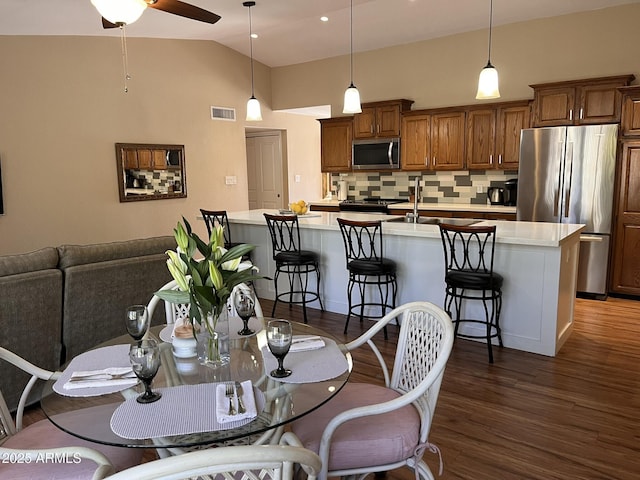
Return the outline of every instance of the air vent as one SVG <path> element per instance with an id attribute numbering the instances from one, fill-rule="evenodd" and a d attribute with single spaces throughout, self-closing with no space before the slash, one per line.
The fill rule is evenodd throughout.
<path id="1" fill-rule="evenodd" d="M 215 120 L 235 121 L 236 119 L 235 108 L 220 107 L 212 106 L 211 109 L 211 118 Z"/>

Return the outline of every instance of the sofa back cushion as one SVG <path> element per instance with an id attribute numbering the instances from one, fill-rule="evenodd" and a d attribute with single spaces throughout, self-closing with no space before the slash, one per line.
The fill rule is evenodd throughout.
<path id="1" fill-rule="evenodd" d="M 0 345 L 40 367 L 51 370 L 57 369 L 60 364 L 61 354 L 62 296 L 62 273 L 57 269 L 58 255 L 55 248 L 47 248 L 26 254 L 0 256 Z M 3 364 L 0 368 L 0 388 L 10 409 L 15 409 L 21 393 L 29 378 L 27 374 L 11 365 Z M 39 399 L 35 396 L 31 401 Z"/>
<path id="2" fill-rule="evenodd" d="M 135 304 L 147 304 L 155 292 L 172 278 L 166 266 L 166 250 L 176 248 L 174 237 L 158 237 L 150 239 L 143 239 L 103 244 L 79 246 L 66 245 L 59 247 L 60 259 L 60 266 L 64 273 L 64 277 L 62 341 L 65 349 L 64 359 L 66 361 L 100 343 L 119 335 L 126 334 L 124 323 L 124 313 L 127 306 Z M 164 323 L 165 318 L 164 308 L 158 308 L 154 315 L 152 324 Z"/>

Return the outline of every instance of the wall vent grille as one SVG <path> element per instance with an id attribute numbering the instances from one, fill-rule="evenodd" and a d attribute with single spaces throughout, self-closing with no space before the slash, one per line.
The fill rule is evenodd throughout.
<path id="1" fill-rule="evenodd" d="M 211 119 L 215 120 L 236 121 L 236 113 L 234 108 L 211 106 Z"/>

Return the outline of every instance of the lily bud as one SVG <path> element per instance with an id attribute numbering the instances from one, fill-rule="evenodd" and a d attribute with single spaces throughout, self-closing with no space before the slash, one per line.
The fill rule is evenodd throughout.
<path id="1" fill-rule="evenodd" d="M 188 252 L 189 248 L 189 238 L 181 223 L 178 223 L 176 228 L 174 230 L 174 235 L 179 248 L 184 252 Z"/>
<path id="2" fill-rule="evenodd" d="M 223 285 L 223 279 L 221 274 L 219 270 L 216 266 L 214 262 L 209 261 L 209 271 L 212 282 L 215 289 L 220 289 Z"/>

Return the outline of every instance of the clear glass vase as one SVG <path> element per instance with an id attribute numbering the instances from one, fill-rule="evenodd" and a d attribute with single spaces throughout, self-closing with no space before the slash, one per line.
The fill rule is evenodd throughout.
<path id="1" fill-rule="evenodd" d="M 229 323 L 227 310 L 223 309 L 217 319 L 210 315 L 207 319 L 209 326 L 203 325 L 200 332 L 197 335 L 197 352 L 198 358 L 201 364 L 211 367 L 219 367 L 229 364 L 230 360 L 229 337 Z"/>

